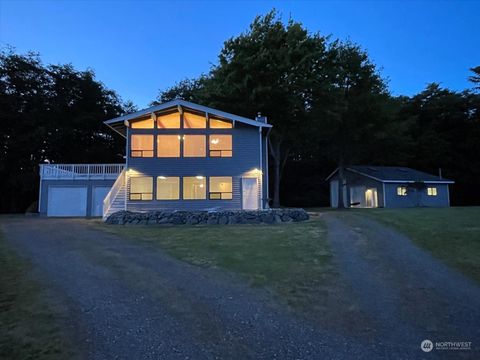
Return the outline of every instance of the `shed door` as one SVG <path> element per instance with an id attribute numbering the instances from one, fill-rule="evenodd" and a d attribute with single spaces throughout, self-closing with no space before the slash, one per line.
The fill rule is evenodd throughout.
<path id="1" fill-rule="evenodd" d="M 258 185 L 257 178 L 242 178 L 242 209 L 247 210 L 256 210 L 259 208 Z"/>
<path id="2" fill-rule="evenodd" d="M 48 193 L 47 216 L 86 216 L 87 206 L 87 187 L 79 186 L 64 187 L 58 186 L 50 186 Z"/>
<path id="3" fill-rule="evenodd" d="M 110 191 L 111 187 L 96 186 L 93 188 L 92 211 L 92 216 L 103 216 L 103 201 L 108 193 Z"/>

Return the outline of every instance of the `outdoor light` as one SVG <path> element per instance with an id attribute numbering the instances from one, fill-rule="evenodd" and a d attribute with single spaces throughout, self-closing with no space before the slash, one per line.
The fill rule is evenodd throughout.
<path id="1" fill-rule="evenodd" d="M 159 176 L 158 178 L 162 180 L 165 180 L 167 178 L 164 176 Z"/>
<path id="2" fill-rule="evenodd" d="M 202 176 L 196 176 L 196 179 L 201 180 L 205 178 Z"/>

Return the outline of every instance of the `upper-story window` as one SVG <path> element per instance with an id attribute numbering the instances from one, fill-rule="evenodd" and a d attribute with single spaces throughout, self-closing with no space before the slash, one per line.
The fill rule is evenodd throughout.
<path id="1" fill-rule="evenodd" d="M 180 139 L 181 139 L 180 135 L 157 135 L 157 157 L 180 157 Z"/>
<path id="2" fill-rule="evenodd" d="M 179 112 L 173 112 L 175 113 L 166 114 L 157 116 L 157 127 L 160 129 L 179 129 L 180 127 L 180 116 Z"/>
<path id="3" fill-rule="evenodd" d="M 131 157 L 153 157 L 154 149 L 154 139 L 153 135 L 145 135 L 135 134 L 131 136 Z"/>
<path id="4" fill-rule="evenodd" d="M 209 153 L 210 157 L 232 157 L 232 135 L 209 135 Z"/>
<path id="5" fill-rule="evenodd" d="M 136 129 L 153 129 L 154 127 L 154 121 L 150 116 L 149 118 L 141 119 L 136 121 L 132 121 L 131 124 L 131 128 Z"/>
<path id="6" fill-rule="evenodd" d="M 187 112 L 183 112 L 183 127 L 186 129 L 205 129 L 206 127 L 206 115 L 199 115 Z"/>
<path id="7" fill-rule="evenodd" d="M 183 157 L 206 157 L 206 135 L 183 135 Z"/>
<path id="8" fill-rule="evenodd" d="M 232 122 L 228 121 L 226 121 L 214 118 L 210 118 L 209 121 L 209 127 L 213 129 L 219 129 L 232 128 Z"/>

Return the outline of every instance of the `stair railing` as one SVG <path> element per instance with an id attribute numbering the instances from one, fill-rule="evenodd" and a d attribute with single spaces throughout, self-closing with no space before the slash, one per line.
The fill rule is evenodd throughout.
<path id="1" fill-rule="evenodd" d="M 110 209 L 117 196 L 121 189 L 125 186 L 126 180 L 126 171 L 124 168 L 116 180 L 109 192 L 106 196 L 103 202 L 103 220 L 105 220 Z M 125 206 L 124 210 L 126 210 L 126 204 L 125 202 Z"/>

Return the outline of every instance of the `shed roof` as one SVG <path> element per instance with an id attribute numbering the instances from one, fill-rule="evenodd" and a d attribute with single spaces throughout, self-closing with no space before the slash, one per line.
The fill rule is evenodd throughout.
<path id="1" fill-rule="evenodd" d="M 415 182 L 438 183 L 454 183 L 454 181 L 407 167 L 383 166 L 349 166 L 345 169 L 366 176 L 381 182 L 399 183 L 404 182 Z M 337 168 L 326 180 L 329 180 L 338 170 Z"/>
<path id="2" fill-rule="evenodd" d="M 105 124 L 121 134 L 125 137 L 125 126 L 124 122 L 130 120 L 134 119 L 159 111 L 180 106 L 186 109 L 207 113 L 224 119 L 229 119 L 233 121 L 237 121 L 248 125 L 260 127 L 270 128 L 273 126 L 267 123 L 243 117 L 208 107 L 183 100 L 179 99 L 177 99 L 167 102 L 138 111 L 105 121 Z"/>

